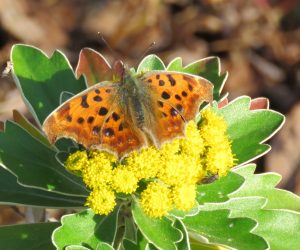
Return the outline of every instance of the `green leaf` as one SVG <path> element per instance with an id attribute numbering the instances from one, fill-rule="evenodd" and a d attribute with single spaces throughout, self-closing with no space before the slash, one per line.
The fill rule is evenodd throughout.
<path id="1" fill-rule="evenodd" d="M 190 243 L 191 247 L 192 250 L 218 250 L 222 249 L 226 250 L 224 248 L 220 248 L 220 246 L 209 243 L 200 242 L 192 239 L 190 239 Z"/>
<path id="2" fill-rule="evenodd" d="M 67 91 L 63 91 L 60 96 L 60 101 L 59 103 L 61 104 L 68 100 L 74 96 L 74 94 Z"/>
<path id="3" fill-rule="evenodd" d="M 114 241 L 116 234 L 118 217 L 119 211 L 119 207 L 115 208 L 113 212 L 106 216 L 102 216 L 94 214 L 90 209 L 84 211 L 76 214 L 67 215 L 63 216 L 62 221 L 62 226 L 56 229 L 53 234 L 53 240 L 55 245 L 58 249 L 62 249 L 69 245 L 80 245 L 94 249 L 101 243 L 107 243 L 112 245 Z"/>
<path id="4" fill-rule="evenodd" d="M 66 208 L 67 207 L 78 208 L 83 207 L 86 198 L 82 197 L 71 196 L 50 192 L 38 189 L 26 187 L 18 184 L 15 176 L 8 171 L 1 167 L 0 168 L 0 204 L 4 204 L 25 205 L 30 206 L 58 208 L 62 207 Z"/>
<path id="5" fill-rule="evenodd" d="M 98 244 L 96 250 L 114 250 L 114 248 L 110 245 L 106 243 L 101 242 L 101 243 Z"/>
<path id="6" fill-rule="evenodd" d="M 252 196 L 259 196 L 263 197 L 267 199 L 267 203 L 265 204 L 264 209 L 287 209 L 296 211 L 300 211 L 300 197 L 288 191 L 276 188 L 274 187 L 280 182 L 281 178 L 280 174 L 274 173 L 254 174 L 255 169 L 255 165 L 253 164 L 234 169 L 234 172 L 245 178 L 245 181 L 241 188 L 235 192 L 229 195 L 230 198 L 247 197 Z"/>
<path id="7" fill-rule="evenodd" d="M 99 243 L 96 248 L 95 250 L 114 250 L 114 248 L 108 244 L 106 243 Z M 91 248 L 83 247 L 85 246 L 75 245 L 70 245 L 65 248 L 65 250 L 91 250 Z"/>
<path id="8" fill-rule="evenodd" d="M 180 57 L 178 57 L 174 59 L 168 64 L 167 69 L 169 71 L 181 71 L 183 68 L 182 58 Z"/>
<path id="9" fill-rule="evenodd" d="M 11 60 L 13 64 L 13 74 L 17 85 L 30 111 L 31 111 L 39 125 L 41 125 L 47 116 L 59 105 L 60 95 L 64 90 L 75 94 L 80 92 L 86 88 L 86 86 L 84 78 L 76 79 L 70 64 L 65 56 L 59 51 L 55 51 L 51 57 L 49 58 L 40 50 L 34 47 L 25 45 L 18 44 L 13 46 L 11 54 Z"/>
<path id="10" fill-rule="evenodd" d="M 58 162 L 55 157 L 56 152 L 50 148 L 41 143 L 30 135 L 22 128 L 13 122 L 7 121 L 5 124 L 5 131 L 0 133 L 0 160 L 2 165 L 17 176 L 19 183 L 25 186 L 36 187 L 44 190 L 72 195 L 86 196 L 88 193 L 82 181 L 82 179 L 70 173 L 62 166 Z"/>
<path id="11" fill-rule="evenodd" d="M 42 143 L 49 147 L 51 147 L 51 145 L 47 139 L 42 133 L 40 130 L 39 130 L 28 121 L 21 113 L 16 110 L 14 110 L 13 113 L 13 117 L 15 122 L 17 123 L 23 128 L 32 136 L 38 140 Z"/>
<path id="12" fill-rule="evenodd" d="M 165 66 L 161 59 L 157 56 L 155 55 L 149 55 L 143 59 L 140 63 L 137 70 L 137 73 L 141 73 L 154 70 L 165 70 Z"/>
<path id="13" fill-rule="evenodd" d="M 87 248 L 83 246 L 77 245 L 71 245 L 69 246 L 68 246 L 64 249 L 67 250 L 90 250 L 90 248 Z"/>
<path id="14" fill-rule="evenodd" d="M 201 211 L 195 216 L 183 218 L 183 222 L 189 231 L 195 232 L 205 237 L 212 243 L 220 244 L 238 249 L 266 249 L 267 245 L 265 241 L 260 237 L 251 233 L 250 233 L 256 225 L 256 222 L 248 218 L 229 218 L 230 210 L 217 210 L 213 211 Z"/>
<path id="15" fill-rule="evenodd" d="M 172 249 L 176 249 L 175 243 L 182 239 L 182 233 L 172 225 L 173 223 L 169 218 L 163 217 L 160 219 L 155 218 L 151 218 L 145 215 L 138 202 L 136 200 L 132 206 L 132 211 L 133 217 L 140 230 L 145 238 L 154 245 L 158 248 L 166 250 Z"/>
<path id="16" fill-rule="evenodd" d="M 125 229 L 124 238 L 131 240 L 136 241 L 137 233 L 137 228 L 132 217 L 129 217 L 125 216 L 124 219 Z"/>
<path id="17" fill-rule="evenodd" d="M 264 238 L 268 243 L 271 249 L 297 249 L 300 244 L 300 213 L 295 211 L 299 211 L 300 197 L 297 196 L 289 192 L 275 188 L 275 186 L 278 182 L 279 179 L 277 174 L 270 173 L 262 174 L 253 174 L 256 166 L 252 164 L 235 169 L 234 172 L 244 177 L 245 181 L 241 188 L 229 195 L 230 199 L 223 203 L 207 203 L 201 208 L 205 210 L 227 209 L 231 210 L 231 217 L 248 217 L 258 222 L 257 226 L 252 232 Z"/>
<path id="18" fill-rule="evenodd" d="M 199 211 L 199 207 L 197 203 L 196 206 L 191 209 L 192 210 L 187 211 L 183 211 L 175 208 L 170 211 L 169 214 L 177 218 L 180 218 L 181 219 L 185 217 L 186 216 L 192 216 L 198 213 Z"/>
<path id="19" fill-rule="evenodd" d="M 188 232 L 185 226 L 181 220 L 176 220 L 174 224 L 174 228 L 175 227 L 180 230 L 183 236 L 182 240 L 176 244 L 177 248 L 177 249 L 184 250 L 190 250 L 190 243 L 189 239 Z"/>
<path id="20" fill-rule="evenodd" d="M 12 249 L 33 250 L 40 250 L 38 249 L 48 250 L 55 249 L 51 242 L 51 236 L 52 232 L 55 228 L 59 226 L 59 223 L 38 223 L 36 224 L 24 224 L 20 225 L 0 226 L 0 243 L 1 249 L 14 250 Z"/>
<path id="21" fill-rule="evenodd" d="M 257 227 L 254 228 L 252 232 L 264 238 L 272 250 L 293 249 L 298 249 L 300 245 L 300 213 L 295 212 L 287 210 L 267 209 L 262 209 L 268 200 L 262 197 L 248 197 L 244 198 L 233 198 L 228 201 L 224 203 L 210 204 L 205 204 L 205 209 L 209 209 L 213 210 L 218 209 L 231 209 L 231 217 L 248 217 L 258 222 Z M 256 249 L 254 246 L 252 249 Z"/>
<path id="22" fill-rule="evenodd" d="M 147 245 L 148 245 L 148 241 L 146 239 L 138 229 L 137 234 L 137 239 L 135 243 L 133 240 L 125 239 L 123 241 L 123 246 L 125 250 L 135 250 L 146 249 Z"/>
<path id="23" fill-rule="evenodd" d="M 222 177 L 219 179 L 209 184 L 202 184 L 197 186 L 197 200 L 199 204 L 203 204 L 209 202 L 223 202 L 229 199 L 228 195 L 236 190 L 243 184 L 244 180 L 244 178 L 238 174 L 231 172 L 229 172 L 227 176 Z"/>
<path id="24" fill-rule="evenodd" d="M 226 106 L 220 109 L 215 106 L 215 111 L 224 117 L 227 123 L 228 127 L 227 131 L 229 136 L 232 141 L 232 150 L 237 160 L 237 164 L 243 164 L 252 160 L 266 153 L 270 150 L 270 146 L 262 143 L 272 136 L 282 125 L 284 121 L 284 116 L 281 114 L 272 110 L 249 110 L 251 98 L 244 96 L 239 98 L 238 98 L 231 102 Z"/>

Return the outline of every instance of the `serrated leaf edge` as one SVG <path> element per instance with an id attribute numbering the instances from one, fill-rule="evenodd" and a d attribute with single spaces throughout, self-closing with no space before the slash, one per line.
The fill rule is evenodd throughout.
<path id="1" fill-rule="evenodd" d="M 275 172 L 270 172 L 255 174 L 256 164 L 247 164 L 249 165 L 244 165 L 237 167 L 233 168 L 232 171 L 237 174 L 244 178 L 245 180 L 240 187 L 229 194 L 228 195 L 229 200 L 235 198 L 239 198 L 237 197 L 231 197 L 231 195 L 235 195 L 234 194 L 239 192 L 239 191 L 245 184 L 246 178 L 238 173 L 237 171 L 241 170 L 242 169 L 251 168 L 251 176 L 256 176 L 260 177 L 269 176 L 274 176 L 278 177 L 276 181 L 277 182 L 272 183 L 271 189 L 285 193 L 293 196 L 293 198 L 297 198 L 300 199 L 300 197 L 294 193 L 290 191 L 276 187 L 281 181 L 282 180 L 282 176 L 279 174 Z M 267 210 L 276 210 L 293 211 L 300 214 L 300 211 L 298 211 L 287 209 L 264 209 Z M 268 199 L 262 196 L 243 196 L 246 197 L 262 197 L 268 200 Z M 264 207 L 268 204 L 267 200 L 263 207 Z"/>
<path id="2" fill-rule="evenodd" d="M 78 78 L 76 77 L 75 72 L 70 63 L 66 55 L 61 51 L 57 49 L 53 51 L 53 52 L 49 57 L 44 51 L 39 48 L 35 46 L 19 43 L 13 45 L 10 52 L 10 60 L 13 61 L 12 58 L 13 52 L 15 47 L 20 46 L 22 46 L 32 48 L 39 51 L 42 54 L 49 60 L 50 60 L 57 54 L 61 55 L 65 60 L 69 68 L 72 72 L 74 76 L 75 79 L 80 79 L 80 77 Z M 11 68 L 13 78 L 18 88 L 22 98 L 24 102 L 28 108 L 30 112 L 33 116 L 39 127 L 40 128 L 42 128 L 42 124 L 40 123 L 39 119 L 32 106 L 25 96 L 22 90 L 22 88 L 18 78 L 14 71 L 14 67 Z M 85 87 L 87 88 L 86 78 L 85 80 L 84 78 Z"/>
<path id="3" fill-rule="evenodd" d="M 259 224 L 255 219 L 247 217 L 236 217 L 232 216 L 232 210 L 230 209 L 223 209 L 225 208 L 217 209 L 211 209 L 205 210 L 205 205 L 201 205 L 204 209 L 201 211 L 216 211 L 223 210 L 228 211 L 228 215 L 227 218 L 230 219 L 246 219 L 251 220 L 255 222 L 255 226 L 248 232 L 262 239 L 266 243 L 268 247 L 266 250 L 269 250 L 270 248 L 269 243 L 261 236 L 254 233 L 254 231 L 259 225 Z M 207 239 L 208 243 L 211 243 L 219 246 L 223 246 L 227 248 L 234 249 L 236 249 L 226 245 L 215 242 L 212 242 L 207 238 L 202 235 L 200 236 L 206 239 Z M 208 203 L 206 204 L 218 205 L 222 204 L 227 203 L 231 200 L 230 199 L 224 202 L 216 203 L 217 202 Z M 266 205 L 267 199 L 263 197 L 258 196 L 254 196 L 250 198 L 256 198 L 257 198 L 266 200 L 265 203 Z M 245 197 L 241 197 L 244 198 L 246 198 Z M 246 197 L 248 198 L 249 198 L 251 197 Z"/>
<path id="4" fill-rule="evenodd" d="M 255 113 L 266 111 L 276 114 L 282 117 L 282 121 L 280 125 L 267 137 L 258 143 L 258 145 L 264 145 L 268 147 L 268 149 L 252 158 L 248 159 L 248 160 L 237 165 L 232 168 L 233 169 L 234 169 L 247 164 L 257 159 L 266 154 L 270 151 L 272 147 L 269 144 L 263 143 L 268 140 L 272 137 L 282 128 L 285 123 L 286 119 L 284 115 L 279 112 L 276 111 L 271 109 L 264 109 L 250 110 L 251 100 L 252 100 L 251 97 L 250 97 L 246 95 L 242 95 L 229 102 L 227 105 L 219 109 L 216 105 L 215 108 L 221 110 L 229 106 L 229 105 L 233 105 L 237 102 L 243 99 L 245 99 L 249 100 L 248 104 L 247 111 Z"/>
<path id="5" fill-rule="evenodd" d="M 61 223 L 61 225 L 55 229 L 52 233 L 51 238 L 52 243 L 57 249 L 58 247 L 56 243 L 55 244 L 54 236 L 57 230 L 58 231 L 62 226 L 63 228 L 64 223 L 66 219 L 67 218 L 83 212 L 89 210 L 93 212 L 91 213 L 94 213 L 91 209 L 88 209 L 81 211 L 77 213 L 68 214 L 61 217 L 60 221 Z M 116 228 L 117 229 L 118 223 L 118 218 L 121 206 L 119 206 L 115 209 L 118 209 L 117 213 Z M 101 221 L 100 225 L 109 217 L 105 215 Z M 114 234 L 112 245 L 114 244 L 116 236 L 117 231 L 118 230 L 116 230 Z M 98 228 L 100 226 L 96 224 Z M 100 240 L 99 244 L 101 242 Z M 97 214 L 93 214 L 95 215 Z M 105 243 L 107 243 L 106 241 Z"/>

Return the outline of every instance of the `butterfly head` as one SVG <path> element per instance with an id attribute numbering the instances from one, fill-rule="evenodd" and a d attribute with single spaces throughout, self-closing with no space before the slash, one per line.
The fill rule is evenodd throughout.
<path id="1" fill-rule="evenodd" d="M 121 60 L 118 60 L 114 62 L 113 66 L 113 70 L 115 78 L 115 79 L 121 83 L 129 82 L 136 78 L 136 74 L 133 69 L 128 68 Z"/>

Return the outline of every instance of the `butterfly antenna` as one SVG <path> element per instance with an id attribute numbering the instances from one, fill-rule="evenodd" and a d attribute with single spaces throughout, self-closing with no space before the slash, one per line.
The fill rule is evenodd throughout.
<path id="1" fill-rule="evenodd" d="M 112 54 L 116 62 L 118 59 L 116 59 L 120 57 L 116 51 L 114 50 L 113 49 L 105 39 L 103 35 L 99 32 L 98 33 L 98 34 L 100 37 L 102 41 Z"/>
<path id="2" fill-rule="evenodd" d="M 144 52 L 140 58 L 141 59 L 142 58 L 150 52 L 156 44 L 156 43 L 157 42 L 153 41 Z"/>
<path id="3" fill-rule="evenodd" d="M 142 54 L 139 58 L 137 62 L 137 64 L 143 59 L 141 58 L 144 58 L 153 48 L 156 44 L 156 43 L 157 42 L 153 41 Z M 135 65 L 136 68 L 138 66 L 136 65 Z"/>

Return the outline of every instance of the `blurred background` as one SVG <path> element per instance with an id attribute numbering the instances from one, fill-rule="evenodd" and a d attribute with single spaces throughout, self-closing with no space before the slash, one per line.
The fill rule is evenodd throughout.
<path id="1" fill-rule="evenodd" d="M 12 79 L 5 69 L 12 45 L 16 43 L 24 43 L 34 45 L 51 55 L 55 49 L 59 49 L 65 53 L 75 68 L 80 50 L 84 47 L 90 47 L 97 50 L 113 61 L 113 55 L 97 34 L 101 33 L 118 56 L 128 65 L 135 67 L 151 43 L 155 41 L 157 45 L 150 51 L 159 55 L 166 63 L 178 56 L 182 57 L 185 64 L 209 56 L 217 56 L 221 58 L 222 72 L 228 71 L 229 75 L 224 92 L 230 92 L 230 99 L 243 95 L 254 97 L 264 96 L 270 99 L 271 108 L 285 114 L 287 118 L 285 125 L 279 133 L 269 141 L 273 148 L 271 152 L 257 162 L 259 172 L 272 171 L 280 173 L 283 178 L 279 186 L 300 194 L 300 2 L 296 0 L 152 0 L 114 0 L 110 1 L 92 0 L 0 0 L 0 63 L 2 75 L 0 79 L 0 121 L 11 119 L 14 108 L 31 118 Z M 0 224 L 23 222 L 26 209 L 7 206 L 0 206 Z"/>

